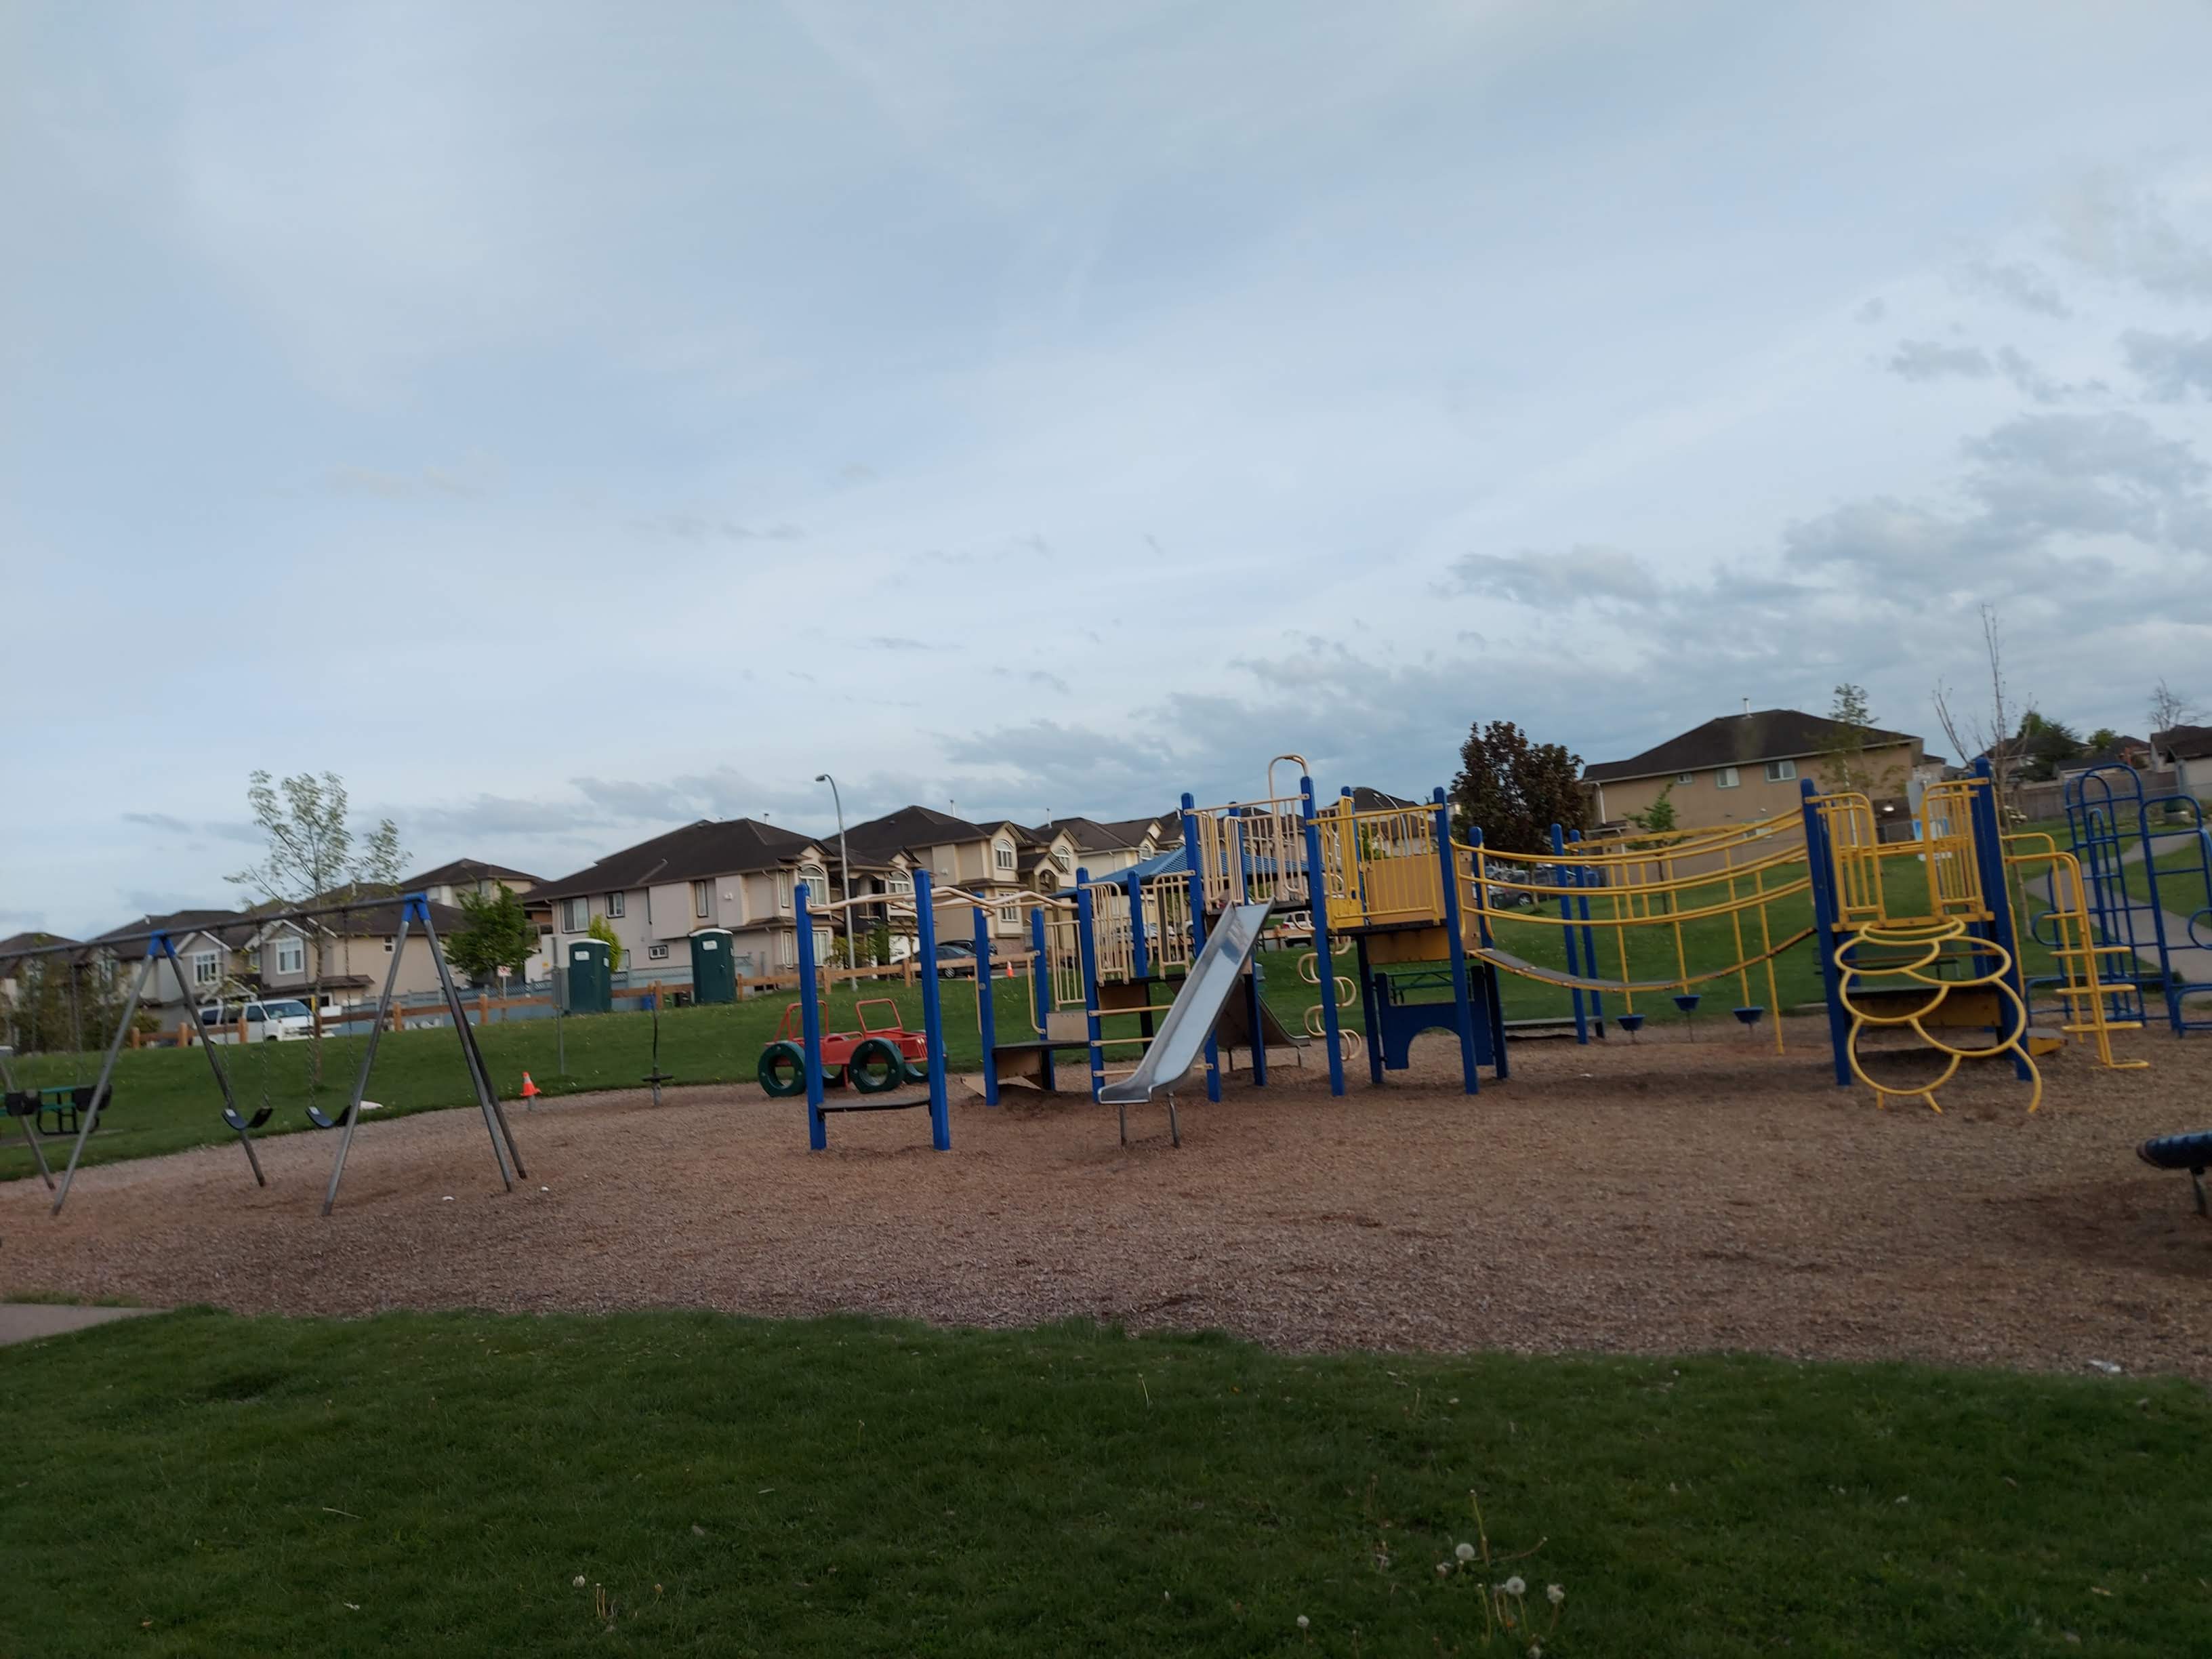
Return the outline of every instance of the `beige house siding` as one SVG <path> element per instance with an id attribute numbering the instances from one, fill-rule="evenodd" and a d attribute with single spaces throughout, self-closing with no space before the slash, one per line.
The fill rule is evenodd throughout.
<path id="1" fill-rule="evenodd" d="M 1610 781 L 1589 785 L 1595 820 L 1615 823 L 1647 811 L 1669 787 L 1679 830 L 1712 829 L 1770 817 L 1796 809 L 1802 799 L 1801 780 L 1810 777 L 1820 789 L 1828 787 L 1822 756 L 1813 755 L 1745 763 L 1735 769 L 1735 787 L 1723 787 L 1721 780 L 1728 769 L 1706 768 L 1688 774 Z M 1867 750 L 1864 764 L 1881 782 L 1881 793 L 1904 796 L 1921 756 L 1918 740 Z"/>
<path id="2" fill-rule="evenodd" d="M 356 976 L 367 980 L 366 987 L 348 987 L 333 994 L 338 1004 L 374 1000 L 380 996 L 392 959 L 391 939 L 336 938 L 324 940 L 323 972 L 331 978 Z M 315 940 L 305 938 L 301 968 L 293 972 L 280 971 L 276 931 L 272 929 L 261 945 L 259 979 L 266 996 L 305 995 L 316 978 Z M 393 994 L 399 997 L 437 992 L 441 984 L 428 939 L 417 929 L 410 928 L 403 950 Z"/>

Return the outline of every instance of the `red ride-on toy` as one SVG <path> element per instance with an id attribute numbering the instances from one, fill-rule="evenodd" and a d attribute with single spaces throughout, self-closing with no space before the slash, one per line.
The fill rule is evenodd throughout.
<path id="1" fill-rule="evenodd" d="M 858 1094 L 876 1094 L 927 1079 L 927 1048 L 925 1034 L 904 1030 L 895 1001 L 888 998 L 861 1000 L 855 1007 L 860 1030 L 824 1033 L 821 1041 L 824 1085 L 834 1087 L 849 1086 Z M 787 1005 L 774 1037 L 761 1056 L 757 1074 L 762 1088 L 772 1097 L 790 1097 L 804 1092 L 805 1080 L 801 1004 Z M 872 1023 L 871 1010 L 888 1011 L 888 1023 Z"/>

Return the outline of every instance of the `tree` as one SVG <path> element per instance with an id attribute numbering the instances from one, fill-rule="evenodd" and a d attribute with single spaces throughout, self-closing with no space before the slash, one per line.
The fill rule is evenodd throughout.
<path id="1" fill-rule="evenodd" d="M 2001 617 L 1996 607 L 1984 604 L 1978 608 L 1990 685 L 1986 713 L 1959 702 L 1957 695 L 1939 678 L 1932 691 L 1935 711 L 1948 740 L 1962 764 L 1984 753 L 1990 759 L 1993 781 L 1999 802 L 2008 801 L 2013 763 L 2011 734 L 2014 729 L 2010 690 L 2003 671 Z"/>
<path id="2" fill-rule="evenodd" d="M 264 860 L 226 878 L 229 883 L 252 890 L 269 907 L 280 909 L 301 908 L 320 902 L 343 904 L 371 896 L 388 896 L 399 880 L 404 855 L 393 821 L 381 819 L 356 848 L 349 820 L 349 796 L 342 779 L 333 772 L 304 773 L 276 781 L 264 769 L 252 772 L 246 797 L 256 823 L 267 839 Z M 326 976 L 329 928 L 315 925 L 306 929 L 313 943 L 317 985 Z M 311 1082 L 319 1086 L 322 1073 L 321 1023 L 316 1021 L 311 1047 Z"/>
<path id="3" fill-rule="evenodd" d="M 2148 706 L 2152 734 L 2163 732 L 2181 726 L 2196 723 L 2202 718 L 2201 712 L 2185 694 L 2174 691 L 2162 676 L 2157 682 Z"/>
<path id="4" fill-rule="evenodd" d="M 1581 830 L 1587 822 L 1588 803 L 1579 781 L 1582 758 L 1558 744 L 1534 744 L 1513 722 L 1499 720 L 1473 726 L 1461 751 L 1461 769 L 1450 792 L 1462 829 L 1481 828 L 1486 846 L 1505 852 L 1541 854 L 1551 850 L 1550 828 L 1554 823 L 1567 830 Z"/>
<path id="5" fill-rule="evenodd" d="M 1834 687 L 1828 718 L 1832 725 L 1816 765 L 1825 790 L 1832 793 L 1857 793 L 1871 799 L 1903 793 L 1905 781 L 1897 765 L 1878 766 L 1869 761 L 1869 744 L 1877 731 L 1864 687 L 1846 681 Z"/>
<path id="6" fill-rule="evenodd" d="M 1639 813 L 1625 814 L 1627 823 L 1649 834 L 1662 835 L 1674 831 L 1678 827 L 1678 815 L 1671 798 L 1674 782 L 1670 780 L 1650 805 Z"/>
<path id="7" fill-rule="evenodd" d="M 2078 734 L 2061 721 L 2051 719 L 2032 708 L 2023 714 L 2013 743 L 2013 753 L 2019 774 L 2026 781 L 2047 781 L 2056 777 L 2060 766 L 2081 755 L 2083 744 Z"/>
<path id="8" fill-rule="evenodd" d="M 2109 726 L 2100 726 L 2091 732 L 2083 741 L 2087 751 L 2094 754 L 2102 754 L 2115 750 L 2120 743 L 2122 734 Z"/>
<path id="9" fill-rule="evenodd" d="M 611 973 L 621 971 L 625 957 L 625 950 L 611 925 L 604 916 L 592 917 L 587 930 L 588 936 L 604 942 L 609 948 L 609 968 Z"/>
<path id="10" fill-rule="evenodd" d="M 520 977 L 537 945 L 537 933 L 519 897 L 501 881 L 493 896 L 467 891 L 459 895 L 459 906 L 466 920 L 445 940 L 448 959 L 480 988 L 495 981 L 499 969 L 505 966 Z"/>

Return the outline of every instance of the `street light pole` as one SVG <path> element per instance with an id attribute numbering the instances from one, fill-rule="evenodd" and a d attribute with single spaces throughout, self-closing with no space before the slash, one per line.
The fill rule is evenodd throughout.
<path id="1" fill-rule="evenodd" d="M 855 947 L 854 913 L 851 907 L 850 870 L 841 799 L 834 777 L 826 773 L 817 775 L 815 781 L 828 783 L 831 788 L 838 825 L 842 893 L 845 925 L 848 970 L 857 970 L 859 966 Z"/>

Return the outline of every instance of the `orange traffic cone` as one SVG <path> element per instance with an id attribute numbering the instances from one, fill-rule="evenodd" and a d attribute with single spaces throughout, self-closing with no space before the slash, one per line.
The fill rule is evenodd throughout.
<path id="1" fill-rule="evenodd" d="M 543 1092 L 534 1082 L 526 1070 L 523 1074 L 521 1097 L 526 1101 L 536 1097 Z"/>

